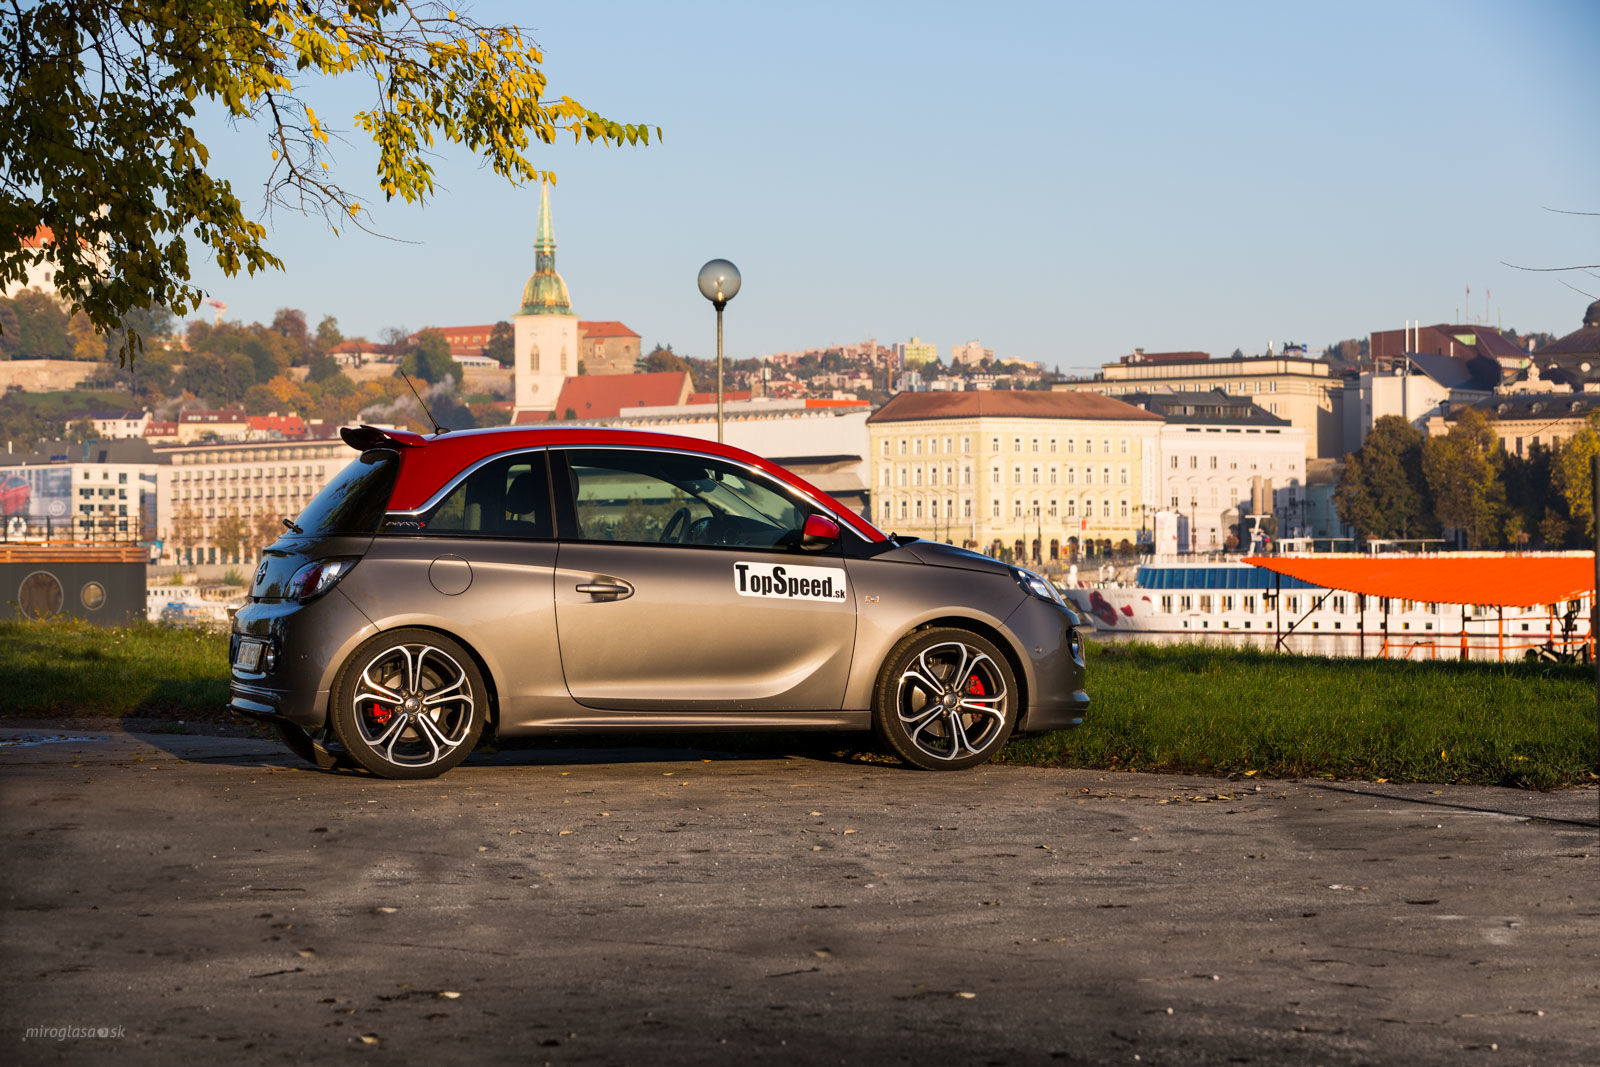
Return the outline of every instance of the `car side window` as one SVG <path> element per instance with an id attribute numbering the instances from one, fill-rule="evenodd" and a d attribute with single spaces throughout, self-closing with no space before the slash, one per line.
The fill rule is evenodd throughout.
<path id="1" fill-rule="evenodd" d="M 531 539 L 552 539 L 554 534 L 545 452 L 539 451 L 498 458 L 473 471 L 424 516 L 417 533 L 471 535 Z"/>
<path id="2" fill-rule="evenodd" d="M 797 547 L 808 510 L 763 478 L 735 464 L 705 457 L 673 453 L 620 450 L 574 450 L 567 452 L 578 537 L 586 541 L 778 548 Z"/>

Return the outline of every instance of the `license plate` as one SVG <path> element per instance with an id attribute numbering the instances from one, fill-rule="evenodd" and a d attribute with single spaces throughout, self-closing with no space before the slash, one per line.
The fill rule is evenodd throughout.
<path id="1" fill-rule="evenodd" d="M 262 643 L 254 639 L 245 638 L 240 641 L 235 661 L 235 667 L 245 671 L 253 671 L 257 670 L 261 657 Z"/>

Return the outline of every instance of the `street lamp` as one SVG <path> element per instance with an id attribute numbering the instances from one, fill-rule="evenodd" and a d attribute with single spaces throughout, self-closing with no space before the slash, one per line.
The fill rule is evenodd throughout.
<path id="1" fill-rule="evenodd" d="M 717 439 L 720 444 L 723 440 L 723 404 L 724 390 L 722 313 L 726 303 L 736 295 L 740 288 L 741 276 L 736 266 L 726 259 L 715 259 L 706 263 L 700 270 L 697 281 L 698 287 L 702 295 L 713 303 L 717 317 Z"/>

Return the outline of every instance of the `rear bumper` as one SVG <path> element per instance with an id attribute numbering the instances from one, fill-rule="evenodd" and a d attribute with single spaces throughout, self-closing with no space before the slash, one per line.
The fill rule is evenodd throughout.
<path id="1" fill-rule="evenodd" d="M 351 648 L 376 630 L 368 619 L 337 588 L 307 604 L 285 601 L 248 603 L 236 613 L 230 642 L 231 710 L 247 717 L 270 722 L 285 721 L 313 731 L 326 723 L 334 677 Z M 264 653 L 260 668 L 249 672 L 234 666 L 239 639 L 248 635 L 272 649 L 270 661 Z"/>

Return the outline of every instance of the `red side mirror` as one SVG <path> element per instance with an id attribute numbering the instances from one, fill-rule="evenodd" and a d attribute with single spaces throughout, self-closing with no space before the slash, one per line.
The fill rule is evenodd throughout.
<path id="1" fill-rule="evenodd" d="M 840 527 L 835 521 L 821 514 L 812 514 L 805 521 L 802 532 L 801 547 L 807 551 L 819 551 L 825 549 L 838 542 L 841 535 Z"/>

